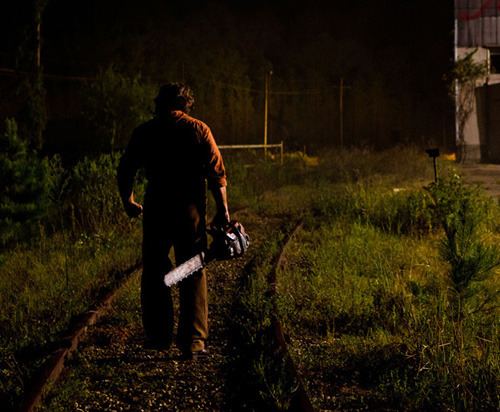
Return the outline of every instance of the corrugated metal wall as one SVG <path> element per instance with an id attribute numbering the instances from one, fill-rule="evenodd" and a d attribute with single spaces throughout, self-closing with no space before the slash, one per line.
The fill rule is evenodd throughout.
<path id="1" fill-rule="evenodd" d="M 457 20 L 458 31 L 457 35 L 458 47 L 465 47 L 488 46 L 500 45 L 500 0 L 455 0 L 455 17 Z"/>

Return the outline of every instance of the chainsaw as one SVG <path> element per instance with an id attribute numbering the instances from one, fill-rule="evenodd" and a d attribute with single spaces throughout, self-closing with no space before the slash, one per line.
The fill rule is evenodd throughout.
<path id="1" fill-rule="evenodd" d="M 249 247 L 249 237 L 241 223 L 234 220 L 223 227 L 217 226 L 212 223 L 207 232 L 212 236 L 213 240 L 208 250 L 202 251 L 178 266 L 165 275 L 164 280 L 165 285 L 170 287 L 197 271 L 201 270 L 210 262 L 214 260 L 228 260 L 242 256 Z"/>

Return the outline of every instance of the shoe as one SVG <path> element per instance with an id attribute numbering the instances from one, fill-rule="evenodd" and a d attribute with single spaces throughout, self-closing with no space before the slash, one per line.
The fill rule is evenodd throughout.
<path id="1" fill-rule="evenodd" d="M 198 351 L 193 351 L 183 352 L 182 357 L 185 360 L 198 360 L 207 358 L 210 354 L 210 350 L 206 348 Z"/>

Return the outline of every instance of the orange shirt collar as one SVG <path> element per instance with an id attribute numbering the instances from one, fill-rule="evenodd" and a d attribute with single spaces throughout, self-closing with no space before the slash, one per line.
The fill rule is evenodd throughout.
<path id="1" fill-rule="evenodd" d="M 174 110 L 167 113 L 170 113 L 168 114 L 175 117 L 179 117 L 185 114 L 183 111 L 179 110 Z"/>

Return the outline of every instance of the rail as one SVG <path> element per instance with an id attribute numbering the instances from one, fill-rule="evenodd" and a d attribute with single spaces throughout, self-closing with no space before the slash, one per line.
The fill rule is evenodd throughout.
<path id="1" fill-rule="evenodd" d="M 290 354 L 285 337 L 285 333 L 281 323 L 276 315 L 271 321 L 275 338 L 280 348 L 281 353 L 285 360 L 285 364 L 289 375 L 293 376 L 297 383 L 297 388 L 291 401 L 295 403 L 291 410 L 303 412 L 316 412 L 310 399 L 306 388 L 298 370 Z M 286 238 L 283 243 L 281 250 L 275 261 L 269 277 L 269 289 L 271 298 L 275 307 L 275 313 L 277 313 L 276 304 L 278 293 L 278 289 L 277 272 L 283 265 L 285 253 L 293 237 L 301 230 L 303 223 L 302 219 L 296 223 L 295 227 L 292 231 Z"/>
<path id="2" fill-rule="evenodd" d="M 97 305 L 95 310 L 89 311 L 70 334 L 68 338 L 63 341 L 61 346 L 41 371 L 38 377 L 32 382 L 26 393 L 25 401 L 17 411 L 21 412 L 33 412 L 40 403 L 47 385 L 59 378 L 68 359 L 86 333 L 89 326 L 95 323 L 109 308 L 117 292 L 132 278 L 139 275 L 140 264 L 136 264 L 123 273 L 121 282 Z M 278 345 L 280 354 L 284 358 L 288 374 L 292 376 L 298 384 L 292 398 L 291 410 L 310 412 L 315 411 L 310 400 L 305 386 L 288 350 L 284 332 L 278 317 L 274 317 L 271 322 L 275 340 Z M 271 299 L 275 305 L 278 293 L 277 282 L 277 271 L 282 267 L 286 250 L 291 240 L 302 227 L 302 221 L 299 221 L 283 242 L 280 252 L 273 259 L 273 268 L 268 279 Z M 232 211 L 233 216 L 248 208 L 243 207 Z"/>
<path id="3" fill-rule="evenodd" d="M 282 141 L 278 144 L 260 144 L 238 145 L 219 145 L 218 148 L 221 149 L 258 149 L 263 148 L 266 150 L 269 148 L 280 148 L 280 163 L 282 166 L 283 162 L 283 141 Z"/>

